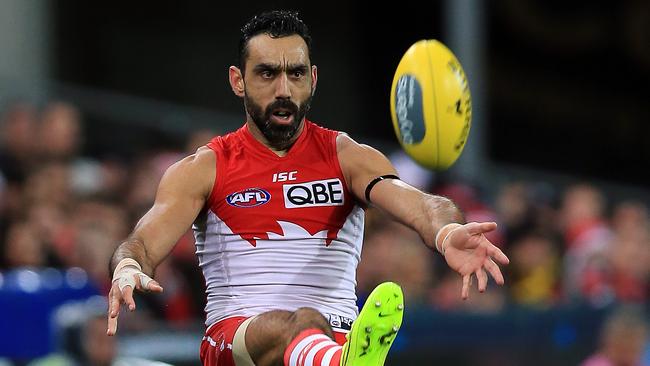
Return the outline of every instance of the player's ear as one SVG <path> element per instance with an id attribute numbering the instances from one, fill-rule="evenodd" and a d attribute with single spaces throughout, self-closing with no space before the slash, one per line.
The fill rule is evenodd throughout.
<path id="1" fill-rule="evenodd" d="M 229 81 L 234 94 L 240 97 L 244 97 L 244 82 L 243 75 L 240 69 L 234 66 L 229 66 Z"/>
<path id="2" fill-rule="evenodd" d="M 312 65 L 311 70 L 311 77 L 312 81 L 311 86 L 311 95 L 313 96 L 315 92 L 317 84 L 317 78 L 318 80 L 317 73 L 317 67 L 316 65 Z"/>

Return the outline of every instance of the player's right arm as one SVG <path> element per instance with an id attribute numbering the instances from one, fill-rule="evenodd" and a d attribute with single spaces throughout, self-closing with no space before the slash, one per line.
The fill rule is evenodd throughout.
<path id="1" fill-rule="evenodd" d="M 444 197 L 425 193 L 397 179 L 386 179 L 377 181 L 376 177 L 395 174 L 395 169 L 387 158 L 380 152 L 366 145 L 359 144 L 345 135 L 339 135 L 337 139 L 337 150 L 341 168 L 352 193 L 362 202 L 374 205 L 417 232 L 427 246 L 440 252 L 445 258 L 448 265 L 462 276 L 463 282 L 461 293 L 463 300 L 469 296 L 470 281 L 472 274 L 478 278 L 478 289 L 482 292 L 486 289 L 489 272 L 499 285 L 505 281 L 497 263 L 504 265 L 510 261 L 501 250 L 489 241 L 483 234 L 496 229 L 496 223 L 490 222 L 463 224 L 462 213 L 450 199 Z M 377 182 L 374 186 L 370 185 L 373 180 Z"/>
<path id="2" fill-rule="evenodd" d="M 114 335 L 117 329 L 117 320 L 121 304 L 126 304 L 131 311 L 136 310 L 133 295 L 134 288 L 143 291 L 162 292 L 162 287 L 152 279 L 155 269 L 170 252 L 178 240 L 189 228 L 203 208 L 211 192 L 216 176 L 216 156 L 208 147 L 202 147 L 194 154 L 172 165 L 165 173 L 160 182 L 153 206 L 139 221 L 131 234 L 116 250 L 111 260 L 110 267 L 113 274 L 113 283 L 109 294 L 108 325 L 107 335 Z"/>

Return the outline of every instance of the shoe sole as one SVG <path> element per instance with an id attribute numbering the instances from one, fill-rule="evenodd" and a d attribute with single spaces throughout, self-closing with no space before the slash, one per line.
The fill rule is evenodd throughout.
<path id="1" fill-rule="evenodd" d="M 353 322 L 351 330 L 346 336 L 347 341 L 343 348 L 340 366 L 383 366 L 389 350 L 401 326 L 404 310 L 404 303 L 403 294 L 400 286 L 392 282 L 385 282 L 376 287 L 369 296 L 357 319 Z"/>

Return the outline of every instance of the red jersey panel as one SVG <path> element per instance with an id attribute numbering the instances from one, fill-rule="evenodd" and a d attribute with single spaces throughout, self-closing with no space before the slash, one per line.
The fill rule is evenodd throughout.
<path id="1" fill-rule="evenodd" d="M 357 312 L 355 301 L 356 267 L 360 259 L 364 212 L 348 189 L 339 164 L 336 148 L 336 139 L 339 132 L 320 127 L 306 120 L 303 130 L 295 143 L 285 156 L 280 157 L 254 138 L 246 125 L 233 133 L 214 138 L 207 146 L 215 152 L 217 163 L 216 179 L 208 203 L 208 209 L 195 223 L 197 254 L 206 279 L 208 295 L 207 324 L 232 316 L 249 316 L 273 309 L 293 310 L 303 306 L 315 307 L 331 319 L 353 320 Z"/>
<path id="2" fill-rule="evenodd" d="M 287 221 L 299 225 L 312 235 L 327 229 L 327 244 L 335 238 L 355 203 L 347 188 L 336 154 L 336 139 L 338 132 L 320 127 L 306 120 L 305 127 L 295 144 L 285 156 L 280 157 L 254 138 L 245 125 L 234 133 L 214 139 L 207 145 L 217 153 L 217 180 L 209 201 L 210 207 L 233 231 L 255 246 L 257 239 L 268 239 L 268 233 L 283 234 L 277 221 Z"/>

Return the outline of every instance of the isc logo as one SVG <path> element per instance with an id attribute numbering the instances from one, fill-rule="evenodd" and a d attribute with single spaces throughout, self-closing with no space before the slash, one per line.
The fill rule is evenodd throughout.
<path id="1" fill-rule="evenodd" d="M 295 184 L 283 184 L 284 202 L 286 208 L 295 208 L 325 206 L 340 206 L 344 204 L 344 197 L 342 183 L 337 177 L 336 179 L 331 179 L 307 182 Z"/>
<path id="2" fill-rule="evenodd" d="M 244 190 L 232 193 L 226 197 L 227 203 L 233 206 L 238 207 L 253 207 L 268 203 L 271 197 L 270 193 L 262 189 L 258 188 L 249 188 Z"/>

